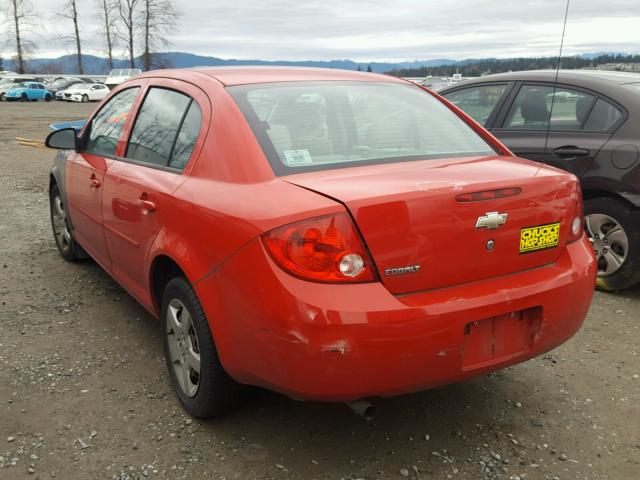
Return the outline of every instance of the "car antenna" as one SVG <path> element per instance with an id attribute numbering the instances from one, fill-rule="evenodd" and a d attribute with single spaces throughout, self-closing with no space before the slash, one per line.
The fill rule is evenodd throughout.
<path id="1" fill-rule="evenodd" d="M 551 129 L 551 115 L 552 117 L 555 101 L 557 88 L 563 50 L 565 34 L 570 4 L 570 0 L 566 0 L 566 4 L 563 27 L 558 58 L 557 61 L 551 101 L 551 108 L 550 108 L 543 154 L 543 163 L 546 158 L 549 138 Z"/>

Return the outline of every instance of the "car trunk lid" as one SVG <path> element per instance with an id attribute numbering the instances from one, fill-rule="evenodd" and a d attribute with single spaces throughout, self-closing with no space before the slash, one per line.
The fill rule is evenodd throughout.
<path id="1" fill-rule="evenodd" d="M 385 286 L 395 295 L 476 281 L 538 267 L 556 261 L 564 247 L 575 212 L 577 189 L 575 176 L 519 158 L 493 157 L 404 162 L 311 172 L 285 176 L 283 180 L 326 196 L 344 204 L 351 214 L 373 258 Z M 521 253 L 521 230 L 528 227 L 560 224 L 558 246 Z M 469 198 L 468 193 L 500 190 L 506 191 L 508 195 L 501 198 L 477 200 L 478 196 Z M 496 218 L 501 214 L 506 215 L 504 225 Z"/>

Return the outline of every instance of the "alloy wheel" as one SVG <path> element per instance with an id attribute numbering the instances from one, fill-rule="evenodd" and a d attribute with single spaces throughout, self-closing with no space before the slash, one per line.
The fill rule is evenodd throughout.
<path id="1" fill-rule="evenodd" d="M 66 252 L 70 249 L 71 243 L 71 236 L 66 213 L 65 208 L 60 195 L 58 193 L 53 200 L 52 219 L 54 234 L 61 249 Z"/>
<path id="2" fill-rule="evenodd" d="M 200 379 L 201 365 L 199 345 L 197 333 L 193 324 L 192 316 L 184 304 L 178 298 L 173 298 L 169 303 L 165 320 L 170 362 L 173 367 L 176 381 L 185 396 L 194 397 L 198 391 Z"/>
<path id="3" fill-rule="evenodd" d="M 586 229 L 594 248 L 597 259 L 598 269 L 598 276 L 602 277 L 611 275 L 618 271 L 624 263 L 627 257 L 629 246 L 629 242 L 627 234 L 621 224 L 613 218 L 604 214 L 593 214 L 585 216 L 585 223 Z"/>

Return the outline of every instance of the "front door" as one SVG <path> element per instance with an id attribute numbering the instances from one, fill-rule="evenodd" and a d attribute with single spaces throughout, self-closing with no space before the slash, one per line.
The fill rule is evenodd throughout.
<path id="1" fill-rule="evenodd" d="M 79 153 L 70 156 L 66 165 L 66 198 L 75 237 L 90 255 L 108 271 L 111 267 L 111 262 L 107 251 L 103 229 L 102 206 L 104 178 L 115 154 L 122 129 L 139 89 L 133 88 L 122 91 L 111 98 L 93 118 L 86 128 L 82 138 L 82 146 Z"/>
<path id="2" fill-rule="evenodd" d="M 83 152 L 70 155 L 66 163 L 66 194 L 67 206 L 72 224 L 74 237 L 91 256 L 106 269 L 110 269 L 110 263 L 105 244 L 102 223 L 102 183 L 110 160 L 98 155 Z"/>

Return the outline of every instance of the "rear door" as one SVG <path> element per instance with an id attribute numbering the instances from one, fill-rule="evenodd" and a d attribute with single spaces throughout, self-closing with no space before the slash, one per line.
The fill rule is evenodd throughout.
<path id="1" fill-rule="evenodd" d="M 146 92 L 128 136 L 127 146 L 121 157 L 114 161 L 105 178 L 104 203 L 103 211 L 107 246 L 112 260 L 112 273 L 127 289 L 146 305 L 151 305 L 149 290 L 149 276 L 150 250 L 154 240 L 173 213 L 173 192 L 184 182 L 193 150 L 201 131 L 203 109 L 207 108 L 208 100 L 204 93 L 194 86 L 175 80 L 153 80 Z"/>
<path id="2" fill-rule="evenodd" d="M 81 152 L 70 155 L 66 165 L 66 196 L 75 236 L 83 247 L 106 269 L 110 270 L 110 260 L 107 252 L 103 230 L 102 201 L 104 176 L 117 151 L 121 133 L 140 88 L 134 87 L 119 92 L 108 101 L 92 119 L 83 132 Z"/>
<path id="3" fill-rule="evenodd" d="M 520 85 L 512 103 L 507 104 L 496 120 L 496 126 L 490 130 L 517 155 L 526 158 L 543 162 L 581 176 L 623 118 L 623 111 L 610 101 L 600 97 L 595 93 L 573 87 L 543 83 L 525 83 Z"/>

